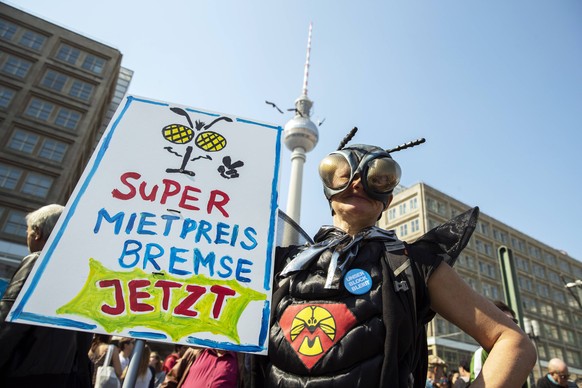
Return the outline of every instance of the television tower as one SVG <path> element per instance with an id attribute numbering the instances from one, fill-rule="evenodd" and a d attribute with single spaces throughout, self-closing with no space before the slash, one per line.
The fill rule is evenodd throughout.
<path id="1" fill-rule="evenodd" d="M 283 134 L 285 146 L 292 151 L 291 158 L 291 168 L 289 190 L 286 212 L 288 216 L 294 220 L 297 224 L 300 224 L 301 194 L 302 188 L 303 168 L 306 158 L 306 153 L 312 150 L 318 142 L 318 130 L 316 125 L 311 121 L 310 116 L 311 110 L 313 103 L 307 96 L 307 90 L 310 58 L 312 27 L 312 23 L 310 23 L 309 28 L 306 61 L 304 69 L 304 76 L 302 93 L 295 102 L 295 116 L 285 125 Z"/>

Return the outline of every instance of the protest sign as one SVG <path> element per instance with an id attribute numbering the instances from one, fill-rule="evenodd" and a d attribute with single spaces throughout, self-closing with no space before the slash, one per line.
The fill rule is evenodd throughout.
<path id="1" fill-rule="evenodd" d="M 269 319 L 282 128 L 234 116 L 137 97 L 129 96 L 121 105 L 104 135 L 9 316 L 11 321 L 161 341 L 265 354 Z"/>

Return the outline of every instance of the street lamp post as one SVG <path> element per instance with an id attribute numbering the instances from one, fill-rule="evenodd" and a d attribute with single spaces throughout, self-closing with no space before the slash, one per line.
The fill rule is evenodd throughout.
<path id="1" fill-rule="evenodd" d="M 533 342 L 536 353 L 537 358 L 538 372 L 541 378 L 543 375 L 539 353 L 537 341 L 539 340 L 541 332 L 540 323 L 536 320 L 531 320 L 525 317 L 523 319 L 525 332 L 528 336 Z M 531 377 L 532 381 L 532 385 L 535 384 L 533 373 L 532 369 Z"/>

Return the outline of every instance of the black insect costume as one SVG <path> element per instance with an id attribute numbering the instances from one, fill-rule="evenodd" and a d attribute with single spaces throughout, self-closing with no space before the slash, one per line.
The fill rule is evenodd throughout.
<path id="1" fill-rule="evenodd" d="M 285 387 L 425 387 L 427 364 L 426 325 L 435 315 L 430 306 L 427 283 L 430 276 L 439 265 L 453 265 L 458 255 L 468 242 L 477 222 L 478 208 L 474 208 L 429 232 L 411 245 L 400 241 L 393 232 L 370 226 L 352 237 L 337 227 L 325 226 L 316 234 L 313 244 L 277 249 L 275 289 L 273 296 L 268 359 L 254 359 L 253 363 L 262 364 L 250 378 L 250 386 Z M 357 173 L 361 178 L 363 187 L 369 196 L 385 203 L 399 180 L 400 169 L 387 152 L 377 147 L 355 145 L 330 154 L 319 166 L 327 199 L 349 186 Z M 351 172 L 343 175 L 343 181 L 332 180 L 328 172 L 342 167 L 346 162 Z"/>

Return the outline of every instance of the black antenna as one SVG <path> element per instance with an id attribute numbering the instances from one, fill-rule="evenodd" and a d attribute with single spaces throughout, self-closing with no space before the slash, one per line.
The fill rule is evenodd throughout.
<path id="1" fill-rule="evenodd" d="M 344 148 L 348 142 L 352 139 L 358 130 L 357 126 L 356 128 L 355 126 L 344 138 L 341 142 L 337 149 L 338 151 Z"/>
<path id="2" fill-rule="evenodd" d="M 425 138 L 422 138 L 415 140 L 398 146 L 389 150 L 386 150 L 387 153 L 390 153 L 402 150 L 416 146 L 421 144 L 425 142 Z"/>

